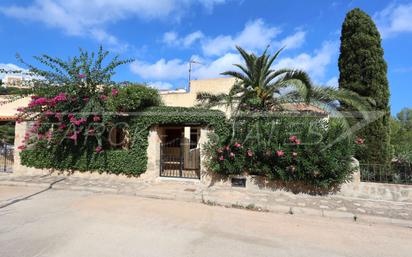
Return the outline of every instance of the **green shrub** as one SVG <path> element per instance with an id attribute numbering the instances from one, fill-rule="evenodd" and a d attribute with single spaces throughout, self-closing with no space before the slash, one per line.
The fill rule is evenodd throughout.
<path id="1" fill-rule="evenodd" d="M 119 111 L 124 112 L 139 111 L 145 108 L 152 106 L 157 106 L 161 105 L 162 101 L 160 96 L 158 90 L 142 85 L 135 84 L 131 84 L 125 86 L 117 87 L 118 92 L 116 97 L 109 98 L 107 104 L 109 110 L 114 112 Z"/>
<path id="2" fill-rule="evenodd" d="M 59 144 L 51 145 L 38 143 L 32 148 L 29 147 L 21 152 L 21 162 L 24 166 L 47 169 L 89 171 L 96 171 L 133 176 L 137 176 L 145 172 L 147 167 L 147 152 L 149 129 L 155 125 L 171 125 L 194 124 L 201 126 L 211 126 L 219 134 L 227 137 L 228 130 L 224 115 L 221 111 L 192 108 L 165 107 L 153 107 L 147 108 L 136 116 L 126 117 L 117 117 L 117 122 L 124 122 L 128 124 L 131 140 L 131 145 L 129 150 L 120 150 L 108 149 L 100 153 L 96 153 L 95 148 L 96 142 L 92 140 L 86 140 L 84 144 L 75 145 L 65 140 Z"/>
<path id="3" fill-rule="evenodd" d="M 340 138 L 346 130 L 345 126 L 338 121 L 332 120 L 328 123 L 322 120 L 313 118 L 293 118 L 280 117 L 274 118 L 243 119 L 235 127 L 234 137 L 219 138 L 215 137 L 208 143 L 206 149 L 210 156 L 209 167 L 217 173 L 227 175 L 245 173 L 265 176 L 271 179 L 285 181 L 299 181 L 315 187 L 323 189 L 332 188 L 348 180 L 352 172 L 351 165 L 351 159 L 354 149 L 354 141 L 352 137 L 344 136 Z"/>

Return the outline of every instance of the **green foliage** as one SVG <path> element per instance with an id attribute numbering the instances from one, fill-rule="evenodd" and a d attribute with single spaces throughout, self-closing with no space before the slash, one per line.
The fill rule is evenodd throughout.
<path id="1" fill-rule="evenodd" d="M 144 85 L 132 84 L 127 84 L 116 88 L 113 90 L 118 90 L 116 97 L 109 98 L 107 103 L 109 111 L 118 112 L 132 112 L 139 111 L 145 108 L 152 106 L 158 106 L 163 103 L 157 89 L 150 88 Z"/>
<path id="2" fill-rule="evenodd" d="M 9 122 L 5 123 L 1 123 L 0 126 L 0 140 L 1 140 L 5 139 L 6 143 L 10 144 L 14 144 L 15 129 L 15 125 L 14 122 Z"/>
<path id="3" fill-rule="evenodd" d="M 1 84 L 0 87 L 0 95 L 22 95 L 22 96 L 31 94 L 34 91 L 30 88 L 25 88 L 7 87 L 1 87 Z"/>
<path id="4" fill-rule="evenodd" d="M 391 142 L 394 152 L 394 156 L 398 161 L 412 163 L 412 109 L 404 108 L 401 112 L 397 114 L 396 118 L 391 118 L 390 125 L 391 123 Z"/>
<path id="5" fill-rule="evenodd" d="M 25 150 L 21 152 L 21 158 L 22 164 L 29 167 L 44 168 L 50 168 L 62 170 L 97 171 L 118 174 L 123 174 L 131 176 L 137 176 L 145 172 L 147 167 L 147 152 L 149 128 L 155 125 L 168 125 L 195 124 L 201 126 L 211 126 L 218 134 L 228 136 L 228 129 L 224 114 L 219 111 L 215 111 L 193 108 L 163 107 L 152 107 L 144 110 L 136 116 L 126 117 L 118 117 L 117 122 L 125 122 L 130 133 L 131 141 L 130 149 L 126 150 L 120 150 L 108 149 L 99 154 L 95 152 L 93 143 L 90 141 L 85 145 L 65 145 L 59 144 L 48 147 L 44 145 L 37 144 L 34 148 Z"/>
<path id="6" fill-rule="evenodd" d="M 348 13 L 342 26 L 341 43 L 339 61 L 339 69 L 340 73 L 339 82 L 339 88 L 349 90 L 355 92 L 361 96 L 372 99 L 374 105 L 372 109 L 376 112 L 382 114 L 378 120 L 372 122 L 358 133 L 358 136 L 364 138 L 366 143 L 367 149 L 360 154 L 357 154 L 357 158 L 364 163 L 387 164 L 391 158 L 389 128 L 390 113 L 389 106 L 389 95 L 390 95 L 387 77 L 387 65 L 383 57 L 384 51 L 381 46 L 381 37 L 371 17 L 357 8 Z M 355 111 L 354 107 L 350 105 L 344 105 L 344 111 Z"/>
<path id="7" fill-rule="evenodd" d="M 348 180 L 352 172 L 351 159 L 354 149 L 354 141 L 352 137 L 345 135 L 346 127 L 338 120 L 333 120 L 328 123 L 317 118 L 288 117 L 254 118 L 240 119 L 235 127 L 234 137 L 221 137 L 212 139 L 206 148 L 210 156 L 209 167 L 214 171 L 221 174 L 240 174 L 247 173 L 265 176 L 271 179 L 293 182 L 302 182 L 319 189 L 331 189 Z"/>

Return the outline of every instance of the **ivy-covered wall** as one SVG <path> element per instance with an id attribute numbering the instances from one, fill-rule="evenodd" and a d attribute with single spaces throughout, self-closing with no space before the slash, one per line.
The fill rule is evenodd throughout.
<path id="1" fill-rule="evenodd" d="M 55 145 L 52 147 L 47 147 L 39 144 L 31 148 L 29 147 L 20 153 L 21 163 L 23 166 L 45 169 L 91 171 L 105 172 L 116 174 L 123 174 L 131 176 L 138 176 L 146 171 L 148 156 L 147 158 L 148 137 L 150 127 L 157 125 L 186 125 L 209 126 L 219 135 L 225 136 L 230 132 L 223 112 L 215 110 L 211 110 L 196 108 L 168 107 L 150 107 L 135 115 L 123 117 L 119 116 L 117 121 L 127 123 L 131 141 L 130 149 L 126 150 L 107 150 L 102 153 L 96 153 L 94 145 L 76 146 L 69 146 Z"/>

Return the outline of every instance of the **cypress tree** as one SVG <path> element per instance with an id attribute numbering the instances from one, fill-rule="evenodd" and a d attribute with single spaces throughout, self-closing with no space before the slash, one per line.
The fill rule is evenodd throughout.
<path id="1" fill-rule="evenodd" d="M 384 59 L 384 51 L 381 45 L 381 37 L 376 26 L 370 16 L 357 7 L 348 13 L 342 26 L 340 54 L 339 59 L 339 69 L 340 73 L 339 82 L 339 87 L 344 89 L 351 90 L 362 96 L 372 99 L 374 102 L 372 109 L 378 113 L 384 114 L 379 119 L 371 123 L 358 132 L 358 137 L 364 137 L 366 148 L 356 156 L 362 163 L 377 164 L 388 164 L 391 158 L 390 135 L 390 129 L 389 125 L 390 115 L 389 99 L 390 95 L 387 77 L 387 65 Z M 342 108 L 346 111 L 353 111 L 349 105 Z"/>

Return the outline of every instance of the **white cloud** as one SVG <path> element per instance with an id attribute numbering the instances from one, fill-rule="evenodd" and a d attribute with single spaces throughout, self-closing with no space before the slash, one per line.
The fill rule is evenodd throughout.
<path id="1" fill-rule="evenodd" d="M 386 38 L 397 35 L 397 34 L 407 32 L 412 33 L 412 4 L 408 4 L 400 5 L 391 4 L 383 10 L 375 14 L 374 17 L 381 34 L 383 38 Z"/>
<path id="2" fill-rule="evenodd" d="M 138 75 L 142 78 L 148 80 L 174 80 L 183 78 L 187 76 L 188 70 L 188 64 L 179 59 L 175 59 L 167 61 L 164 59 L 160 59 L 155 63 L 151 64 L 146 62 L 140 61 L 135 61 L 131 63 L 130 68 L 132 72 Z"/>
<path id="3" fill-rule="evenodd" d="M 301 47 L 305 41 L 306 36 L 306 32 L 302 31 L 301 31 L 296 32 L 296 33 L 285 38 L 276 44 L 274 45 L 278 45 L 280 47 L 284 47 L 287 49 L 292 49 Z"/>
<path id="4" fill-rule="evenodd" d="M 169 90 L 173 88 L 173 84 L 167 82 L 161 81 L 157 81 L 153 82 L 147 82 L 148 86 L 159 89 L 160 90 Z"/>
<path id="5" fill-rule="evenodd" d="M 275 68 L 288 68 L 301 69 L 307 72 L 316 80 L 323 79 L 325 75 L 327 66 L 331 63 L 333 56 L 337 54 L 338 50 L 338 42 L 324 42 L 321 48 L 317 50 L 312 54 L 304 53 L 298 55 L 294 57 L 289 57 L 281 59 L 275 64 Z"/>
<path id="6" fill-rule="evenodd" d="M 270 45 L 272 41 L 281 31 L 278 27 L 268 26 L 262 19 L 258 19 L 247 23 L 242 31 L 237 35 L 233 37 L 229 35 L 221 35 L 214 38 L 210 38 L 204 41 L 202 45 L 202 49 L 204 54 L 210 56 L 216 56 L 221 55 L 229 51 L 234 49 L 236 45 L 238 45 L 248 50 L 253 50 L 264 49 L 268 45 Z"/>
<path id="7" fill-rule="evenodd" d="M 339 84 L 338 79 L 339 78 L 335 76 L 331 78 L 324 84 L 327 86 L 331 87 L 335 87 L 337 88 Z"/>
<path id="8" fill-rule="evenodd" d="M 221 73 L 226 71 L 228 70 L 232 70 L 234 69 L 233 64 L 239 64 L 244 62 L 242 60 L 239 54 L 227 53 L 221 57 L 206 64 L 200 65 L 195 66 L 193 70 L 193 78 L 197 79 L 201 79 L 221 77 Z"/>
<path id="9" fill-rule="evenodd" d="M 185 36 L 181 38 L 179 38 L 179 36 L 176 32 L 172 31 L 168 32 L 166 32 L 163 36 L 163 42 L 170 46 L 188 47 L 195 43 L 195 42 L 204 38 L 204 34 L 200 31 L 196 31 Z"/>
<path id="10" fill-rule="evenodd" d="M 27 71 L 27 70 L 20 67 L 14 64 L 8 63 L 9 64 L 0 63 L 0 70 L 9 71 Z M 0 79 L 2 79 L 6 76 L 8 75 L 17 76 L 23 76 L 24 78 L 24 75 L 15 74 L 13 75 L 12 73 L 8 74 L 9 73 L 4 73 L 0 72 Z"/>
<path id="11" fill-rule="evenodd" d="M 107 24 L 134 17 L 144 20 L 161 19 L 165 20 L 168 18 L 178 19 L 194 5 L 200 5 L 209 10 L 213 9 L 214 5 L 226 3 L 226 0 L 197 0 L 193 1 L 187 0 L 90 0 L 86 1 L 82 0 L 36 0 L 31 5 L 22 5 L 0 6 L 0 12 L 8 16 L 23 20 L 40 22 L 50 27 L 62 29 L 66 33 L 70 35 L 81 36 L 91 35 L 108 43 L 119 43 L 117 39 L 104 29 Z"/>

